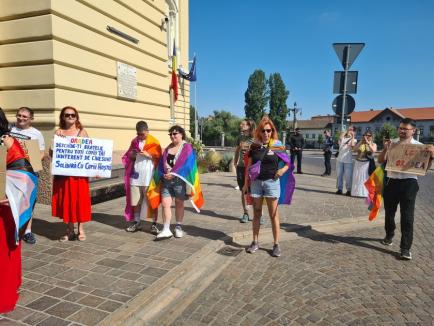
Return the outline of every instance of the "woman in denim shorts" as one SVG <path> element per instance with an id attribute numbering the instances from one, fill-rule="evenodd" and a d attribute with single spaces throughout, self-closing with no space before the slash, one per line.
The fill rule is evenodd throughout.
<path id="1" fill-rule="evenodd" d="M 185 143 L 184 141 L 186 137 L 185 130 L 176 124 L 169 129 L 169 135 L 172 143 L 168 146 L 168 153 L 166 163 L 165 161 L 167 173 L 163 175 L 163 180 L 160 195 L 161 193 L 161 202 L 163 209 L 163 216 L 164 226 L 162 231 L 156 236 L 157 240 L 171 238 L 173 234 L 170 229 L 172 198 L 175 198 L 175 210 L 176 226 L 174 231 L 176 238 L 181 238 L 184 234 L 182 228 L 182 224 L 184 216 L 184 201 L 188 199 L 186 183 L 178 177 L 170 174 L 170 171 L 173 167 L 179 154 L 180 154 Z"/>
<path id="2" fill-rule="evenodd" d="M 277 131 L 272 121 L 267 117 L 263 117 L 255 131 L 255 143 L 251 145 L 250 150 L 248 154 L 249 158 L 247 168 L 259 161 L 261 165 L 259 174 L 256 179 L 251 181 L 247 175 L 243 190 L 244 194 L 248 192 L 250 182 L 250 191 L 254 206 L 253 233 L 253 241 L 246 251 L 252 254 L 259 249 L 258 240 L 263 200 L 265 199 L 268 207 L 269 215 L 271 219 L 274 242 L 272 256 L 278 257 L 281 253 L 279 246 L 280 226 L 278 210 L 278 202 L 280 195 L 280 183 L 279 179 L 288 169 L 288 164 L 279 169 L 279 164 L 283 160 L 271 149 L 270 144 L 278 139 Z"/>

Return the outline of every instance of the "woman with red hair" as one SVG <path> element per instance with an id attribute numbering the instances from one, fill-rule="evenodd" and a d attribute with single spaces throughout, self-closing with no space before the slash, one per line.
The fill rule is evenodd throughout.
<path id="1" fill-rule="evenodd" d="M 247 249 L 247 252 L 252 253 L 256 252 L 259 248 L 258 240 L 263 201 L 265 199 L 268 209 L 272 225 L 274 244 L 271 255 L 278 258 L 282 253 L 279 246 L 280 226 L 278 208 L 278 203 L 290 203 L 294 186 L 292 171 L 287 173 L 290 163 L 283 144 L 278 139 L 278 133 L 272 121 L 267 117 L 263 117 L 255 131 L 255 142 L 251 146 L 248 155 L 249 157 L 247 167 L 246 180 L 242 191 L 247 194 L 250 185 L 250 193 L 253 200 L 254 211 L 253 228 L 253 240 L 251 244 Z M 288 175 L 292 175 L 292 178 L 288 184 Z"/>
<path id="2" fill-rule="evenodd" d="M 61 218 L 66 225 L 67 223 L 66 234 L 59 239 L 60 242 L 76 240 L 82 241 L 86 240 L 83 223 L 91 221 L 91 202 L 90 197 L 89 182 L 87 177 L 82 177 L 55 175 L 53 179 L 52 212 L 52 216 Z M 62 109 L 60 113 L 59 129 L 56 130 L 55 135 L 59 136 L 88 137 L 87 133 L 80 122 L 78 112 L 74 107 L 68 106 Z M 77 234 L 75 234 L 74 227 L 74 223 L 77 223 Z"/>

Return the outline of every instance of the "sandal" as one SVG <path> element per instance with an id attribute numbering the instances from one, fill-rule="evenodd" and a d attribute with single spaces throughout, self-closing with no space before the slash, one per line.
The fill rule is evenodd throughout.
<path id="1" fill-rule="evenodd" d="M 76 239 L 76 235 L 73 231 L 72 233 L 68 232 L 67 234 L 59 238 L 59 240 L 60 242 L 73 241 Z"/>
<path id="2" fill-rule="evenodd" d="M 85 241 L 86 239 L 86 235 L 84 234 L 80 234 L 80 232 L 77 236 L 77 240 L 80 241 Z"/>

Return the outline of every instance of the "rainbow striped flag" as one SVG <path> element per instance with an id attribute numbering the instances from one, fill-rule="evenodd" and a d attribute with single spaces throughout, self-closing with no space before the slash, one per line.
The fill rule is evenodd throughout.
<path id="1" fill-rule="evenodd" d="M 377 216 L 383 199 L 383 195 L 384 181 L 385 176 L 384 163 L 382 165 L 376 168 L 374 172 L 370 175 L 368 179 L 364 184 L 368 191 L 368 195 L 367 200 L 369 206 L 368 209 L 370 210 L 369 219 L 370 221 L 374 220 Z"/>
<path id="2" fill-rule="evenodd" d="M 161 202 L 161 197 L 160 192 L 162 184 L 162 179 L 164 174 L 169 173 L 174 176 L 178 177 L 184 181 L 187 185 L 187 193 L 190 197 L 191 203 L 198 213 L 204 204 L 204 200 L 200 184 L 199 176 L 199 172 L 197 167 L 196 154 L 191 144 L 187 143 L 184 143 L 172 169 L 168 173 L 166 164 L 169 146 L 165 149 L 160 161 L 149 186 L 147 195 L 148 197 L 148 201 L 152 209 L 157 209 Z"/>

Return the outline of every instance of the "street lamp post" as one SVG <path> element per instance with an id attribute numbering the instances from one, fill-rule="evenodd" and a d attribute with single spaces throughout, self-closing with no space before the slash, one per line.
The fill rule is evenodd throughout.
<path id="1" fill-rule="evenodd" d="M 293 119 L 292 131 L 294 132 L 296 127 L 297 117 L 296 117 L 298 113 L 302 114 L 302 109 L 297 107 L 297 103 L 295 101 L 294 104 L 293 108 L 288 108 L 288 116 L 290 116 L 292 111 Z"/>

